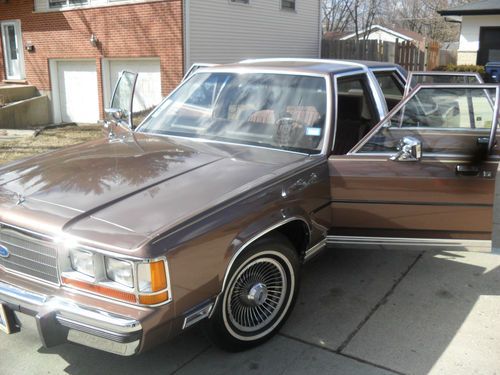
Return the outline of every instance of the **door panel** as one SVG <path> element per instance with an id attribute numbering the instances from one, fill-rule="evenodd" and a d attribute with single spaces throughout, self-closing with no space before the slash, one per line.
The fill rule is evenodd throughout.
<path id="1" fill-rule="evenodd" d="M 432 237 L 428 231 L 439 233 L 439 238 L 459 238 L 484 239 L 490 237 L 492 215 L 493 193 L 497 163 L 491 162 L 481 164 L 481 176 L 456 176 L 456 165 L 469 164 L 467 160 L 425 158 L 418 163 L 389 161 L 387 156 L 374 156 L 348 155 L 343 157 L 332 156 L 329 160 L 331 183 L 332 205 L 334 219 L 333 234 L 362 236 L 373 235 L 369 229 L 379 229 L 387 235 L 397 237 Z"/>

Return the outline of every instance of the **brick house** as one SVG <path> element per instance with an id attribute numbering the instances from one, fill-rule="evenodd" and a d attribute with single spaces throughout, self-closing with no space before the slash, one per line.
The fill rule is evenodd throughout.
<path id="1" fill-rule="evenodd" d="M 320 48 L 320 0 L 47 0 L 0 0 L 0 32 L 3 40 L 0 46 L 0 81 L 26 82 L 36 86 L 41 93 L 49 96 L 54 121 L 94 122 L 102 117 L 120 70 L 131 70 L 139 73 L 138 89 L 142 94 L 145 107 L 156 104 L 178 84 L 185 70 L 194 62 L 224 63 L 247 58 L 284 56 L 303 57 L 318 57 Z"/>

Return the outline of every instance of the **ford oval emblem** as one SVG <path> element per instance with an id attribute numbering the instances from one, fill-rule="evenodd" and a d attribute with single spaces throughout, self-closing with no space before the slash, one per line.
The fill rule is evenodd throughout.
<path id="1" fill-rule="evenodd" d="M 0 257 L 4 257 L 5 258 L 9 257 L 10 253 L 7 247 L 6 247 L 2 245 L 0 245 Z"/>

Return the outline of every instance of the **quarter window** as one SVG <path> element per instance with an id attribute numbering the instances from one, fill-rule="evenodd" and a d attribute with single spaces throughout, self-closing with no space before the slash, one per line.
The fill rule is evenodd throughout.
<path id="1" fill-rule="evenodd" d="M 295 10 L 296 8 L 296 0 L 281 0 L 281 7 L 282 9 L 291 10 Z"/>

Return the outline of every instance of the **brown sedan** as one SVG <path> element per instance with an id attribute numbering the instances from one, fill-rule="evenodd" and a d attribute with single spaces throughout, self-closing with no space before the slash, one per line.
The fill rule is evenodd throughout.
<path id="1" fill-rule="evenodd" d="M 0 169 L 0 329 L 12 334 L 20 329 L 16 313 L 34 316 L 43 345 L 51 346 L 70 341 L 127 356 L 144 351 L 200 322 L 213 340 L 223 348 L 240 351 L 269 339 L 284 323 L 293 306 L 298 289 L 300 265 L 328 244 L 482 247 L 490 245 L 493 190 L 498 159 L 497 138 L 499 86 L 419 86 L 398 106 L 405 83 L 397 66 L 341 61 L 309 60 L 264 60 L 198 69 L 133 130 L 122 127 L 134 117 L 122 103 L 128 103 L 136 77 L 123 75 L 112 102 L 114 123 L 107 123 L 110 137 L 6 165 Z M 387 117 L 386 108 L 396 106 Z"/>

